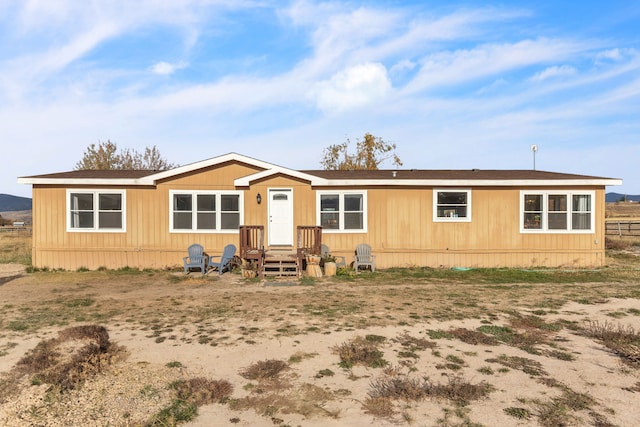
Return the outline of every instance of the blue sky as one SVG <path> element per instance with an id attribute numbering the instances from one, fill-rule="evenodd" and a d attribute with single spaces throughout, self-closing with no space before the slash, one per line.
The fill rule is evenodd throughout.
<path id="1" fill-rule="evenodd" d="M 534 164 L 530 146 L 537 143 L 536 169 L 622 178 L 625 185 L 607 190 L 640 195 L 640 3 L 635 1 L 388 1 L 116 0 L 0 0 L 0 193 L 30 196 L 30 186 L 18 184 L 16 177 L 71 170 L 90 144 L 111 139 L 121 148 L 143 149 L 155 145 L 168 160 L 182 165 L 234 151 L 293 169 L 317 169 L 325 146 L 360 139 L 367 131 L 395 145 L 406 169 L 530 169 Z"/>

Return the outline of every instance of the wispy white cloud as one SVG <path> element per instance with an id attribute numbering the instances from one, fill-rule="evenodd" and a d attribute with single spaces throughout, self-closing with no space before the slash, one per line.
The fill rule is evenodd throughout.
<path id="1" fill-rule="evenodd" d="M 490 8 L 462 9 L 441 16 L 424 13 L 418 13 L 412 8 L 404 8 L 391 9 L 372 6 L 352 8 L 343 3 L 323 3 L 315 4 L 309 1 L 297 1 L 282 13 L 296 25 L 304 26 L 310 29 L 311 34 L 309 42 L 314 55 L 302 61 L 299 68 L 311 75 L 333 72 L 346 66 L 368 62 L 386 62 L 400 57 L 412 61 L 439 47 L 441 43 L 467 39 L 481 34 L 485 31 L 483 27 L 496 23 L 527 17 L 531 13 L 525 10 Z"/>
<path id="2" fill-rule="evenodd" d="M 407 59 L 403 59 L 391 67 L 390 72 L 392 74 L 400 74 L 406 71 L 414 70 L 417 65 L 414 61 Z"/>
<path id="3" fill-rule="evenodd" d="M 599 52 L 595 57 L 600 60 L 609 60 L 618 61 L 624 58 L 629 56 L 629 54 L 633 54 L 633 49 L 625 49 L 615 48 Z"/>
<path id="4" fill-rule="evenodd" d="M 578 43 L 564 40 L 540 38 L 535 40 L 526 40 L 510 43 L 482 45 L 471 49 L 439 52 L 424 57 L 421 61 L 421 69 L 416 77 L 407 87 L 407 92 L 415 92 L 437 87 L 456 85 L 482 78 L 524 68 L 533 65 L 559 61 L 577 55 L 581 52 L 586 50 L 586 46 L 582 46 Z"/>
<path id="5" fill-rule="evenodd" d="M 163 75 L 170 75 L 178 70 L 186 68 L 188 64 L 183 61 L 176 63 L 172 63 L 161 61 L 151 66 L 151 70 L 154 74 Z"/>
<path id="6" fill-rule="evenodd" d="M 577 71 L 574 67 L 566 65 L 561 66 L 555 66 L 549 67 L 540 72 L 535 74 L 531 79 L 533 81 L 541 81 L 550 78 L 558 77 L 575 75 Z"/>
<path id="7" fill-rule="evenodd" d="M 142 31 L 159 32 L 167 28 L 176 29 L 183 36 L 185 49 L 190 49 L 196 44 L 201 32 L 214 22 L 217 16 L 232 10 L 264 6 L 260 3 L 251 1 L 215 0 L 186 0 L 174 2 L 158 2 L 154 0 L 140 0 L 133 2 L 126 0 L 88 0 L 80 2 L 73 0 L 58 0 L 52 1 L 26 0 L 10 10 L 14 14 L 13 21 L 5 20 L 3 28 L 4 41 L 0 43 L 25 45 L 16 56 L 4 56 L 0 51 L 0 65 L 4 72 L 0 82 L 0 100 L 3 92 L 14 100 L 27 95 L 45 83 L 48 87 L 66 83 L 65 78 L 57 74 L 85 58 L 107 42 L 138 34 Z M 172 69 L 161 63 L 152 71 L 161 73 L 172 72 L 181 67 L 183 62 L 177 62 Z M 83 68 L 84 72 L 95 71 L 103 76 L 107 75 L 104 69 L 91 70 L 97 65 L 90 63 L 88 68 Z M 115 69 L 121 65 L 108 63 Z M 131 75 L 136 76 L 138 70 L 133 70 Z"/>

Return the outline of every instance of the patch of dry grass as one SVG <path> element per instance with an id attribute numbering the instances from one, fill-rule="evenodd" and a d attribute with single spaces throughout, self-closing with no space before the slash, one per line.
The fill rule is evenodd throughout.
<path id="1" fill-rule="evenodd" d="M 151 417 L 149 421 L 145 423 L 145 427 L 157 427 L 174 426 L 194 419 L 197 415 L 197 410 L 198 406 L 215 403 L 225 403 L 233 391 L 233 386 L 228 381 L 222 380 L 213 380 L 200 377 L 196 377 L 190 379 L 177 381 L 169 386 L 175 391 L 176 395 L 170 404 Z"/>
<path id="2" fill-rule="evenodd" d="M 342 368 L 349 369 L 356 365 L 361 365 L 373 368 L 379 368 L 388 365 L 387 361 L 383 359 L 383 354 L 378 347 L 378 342 L 361 337 L 357 337 L 352 340 L 341 344 L 335 347 L 334 351 L 340 358 L 339 364 Z"/>
<path id="3" fill-rule="evenodd" d="M 425 338 L 414 337 L 406 333 L 393 339 L 393 341 L 399 343 L 402 347 L 406 348 L 411 351 L 430 349 L 437 347 L 436 343 Z"/>
<path id="4" fill-rule="evenodd" d="M 457 375 L 448 377 L 448 382 L 444 384 L 439 383 L 435 383 L 426 378 L 420 378 L 405 376 L 384 376 L 373 381 L 370 385 L 370 389 L 368 395 L 370 399 L 386 399 L 410 401 L 415 401 L 427 398 L 446 399 L 460 406 L 466 406 L 471 401 L 480 399 L 485 397 L 494 389 L 492 385 L 484 381 L 477 384 L 472 384 L 461 376 Z"/>
<path id="5" fill-rule="evenodd" d="M 547 400 L 533 399 L 534 400 L 519 399 L 522 403 L 529 404 L 530 408 L 515 407 L 505 408 L 505 413 L 519 419 L 528 419 L 536 417 L 538 424 L 544 427 L 562 427 L 572 425 L 591 425 L 599 427 L 613 427 L 606 417 L 593 409 L 599 403 L 588 393 L 577 392 L 561 382 L 552 378 L 546 377 L 538 380 L 547 386 L 560 389 L 562 393 Z M 582 418 L 585 414 L 589 417 L 589 421 Z"/>
<path id="6" fill-rule="evenodd" d="M 362 403 L 362 407 L 365 413 L 367 413 L 379 418 L 391 418 L 397 413 L 394 402 L 390 397 L 369 397 Z"/>
<path id="7" fill-rule="evenodd" d="M 491 363 L 496 363 L 510 368 L 519 370 L 529 375 L 537 377 L 540 376 L 546 376 L 547 373 L 540 362 L 527 358 L 516 356 L 511 356 L 501 355 L 496 358 L 492 358 L 486 359 L 486 362 Z"/>
<path id="8" fill-rule="evenodd" d="M 625 362 L 636 367 L 640 368 L 640 334 L 632 327 L 619 324 L 615 325 L 609 322 L 595 322 L 589 322 L 579 331 L 584 335 L 596 339 L 620 357 Z"/>
<path id="9" fill-rule="evenodd" d="M 183 400 L 191 402 L 197 406 L 207 405 L 213 403 L 222 403 L 226 401 L 233 392 L 233 387 L 231 383 L 225 380 L 214 380 L 201 377 L 197 377 L 178 381 L 171 385 L 171 388 L 175 390 L 177 394 L 177 398 Z"/>
<path id="10" fill-rule="evenodd" d="M 241 371 L 240 374 L 244 378 L 252 380 L 275 380 L 284 371 L 289 369 L 288 363 L 281 360 L 274 359 L 265 360 L 256 362 Z"/>
<path id="11" fill-rule="evenodd" d="M 475 331 L 464 328 L 458 328 L 447 331 L 449 334 L 463 342 L 474 345 L 478 345 L 479 344 L 483 345 L 494 346 L 499 344 L 499 342 L 494 336 L 485 334 L 485 333 L 479 331 Z"/>
<path id="12" fill-rule="evenodd" d="M 31 252 L 32 240 L 31 236 L 25 232 L 16 232 L 12 233 L 0 232 L 0 264 L 16 263 L 27 266 L 31 266 Z"/>
<path id="13" fill-rule="evenodd" d="M 284 423 L 280 417 L 281 415 L 296 413 L 306 417 L 313 416 L 328 416 L 332 418 L 337 418 L 340 411 L 333 411 L 326 408 L 326 403 L 335 399 L 335 395 L 331 392 L 315 385 L 306 382 L 298 387 L 287 392 L 266 393 L 262 392 L 252 394 L 242 398 L 229 400 L 230 408 L 234 410 L 241 410 L 252 409 L 263 416 L 270 418 L 277 425 Z"/>
<path id="14" fill-rule="evenodd" d="M 42 341 L 19 361 L 0 385 L 4 392 L 0 393 L 0 402 L 8 398 L 16 389 L 16 385 L 23 377 L 28 376 L 34 384 L 47 383 L 62 391 L 74 389 L 89 379 L 101 372 L 117 358 L 124 356 L 124 350 L 120 347 L 111 343 L 105 327 L 97 325 L 84 325 L 65 329 L 60 332 L 57 338 Z"/>
<path id="15" fill-rule="evenodd" d="M 613 203 L 606 203 L 605 208 L 605 216 L 608 218 L 617 218 L 640 217 L 640 203 L 632 202 L 615 202 Z"/>

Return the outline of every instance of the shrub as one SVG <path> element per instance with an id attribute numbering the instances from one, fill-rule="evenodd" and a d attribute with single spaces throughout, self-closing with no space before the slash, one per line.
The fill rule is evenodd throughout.
<path id="1" fill-rule="evenodd" d="M 145 427 L 156 427 L 175 426 L 181 423 L 193 420 L 197 414 L 197 406 L 193 403 L 178 399 L 176 399 L 167 407 L 162 410 L 157 414 L 153 416 L 151 420 L 145 424 Z"/>
<path id="2" fill-rule="evenodd" d="M 283 371 L 289 368 L 288 364 L 284 361 L 273 359 L 260 361 L 254 363 L 240 372 L 241 376 L 247 379 L 254 380 L 264 380 L 275 379 Z"/>
<path id="3" fill-rule="evenodd" d="M 391 417 L 396 413 L 392 399 L 385 397 L 368 397 L 363 404 L 363 408 L 365 412 L 377 417 L 383 418 L 387 418 Z"/>
<path id="4" fill-rule="evenodd" d="M 222 380 L 212 380 L 201 377 L 198 377 L 187 380 L 182 380 L 172 384 L 172 388 L 177 391 L 178 399 L 190 402 L 198 406 L 214 403 L 224 402 L 233 392 L 233 386 L 228 381 Z"/>
<path id="5" fill-rule="evenodd" d="M 121 348 L 110 343 L 108 333 L 105 327 L 97 325 L 86 325 L 68 328 L 59 332 L 58 337 L 40 342 L 17 363 L 12 374 L 17 382 L 24 375 L 32 376 L 31 382 L 38 384 L 47 383 L 63 391 L 76 388 L 88 379 L 101 372 L 122 352 Z"/>
<path id="6" fill-rule="evenodd" d="M 461 341 L 468 344 L 476 345 L 481 344 L 494 346 L 499 344 L 498 340 L 494 336 L 488 335 L 480 331 L 475 331 L 469 330 L 465 328 L 458 328 L 448 332 L 452 335 Z"/>
<path id="7" fill-rule="evenodd" d="M 631 326 L 614 325 L 608 322 L 600 323 L 596 321 L 590 322 L 584 327 L 580 331 L 583 335 L 591 337 L 601 341 L 607 347 L 628 363 L 635 366 L 640 366 L 640 334 Z"/>
<path id="8" fill-rule="evenodd" d="M 410 400 L 420 400 L 428 397 L 441 398 L 445 398 L 455 403 L 460 406 L 465 406 L 472 400 L 477 400 L 486 396 L 494 389 L 490 384 L 483 381 L 477 384 L 471 384 L 460 376 L 450 376 L 447 384 L 435 384 L 425 378 L 393 377 L 386 376 L 378 379 L 371 383 L 368 394 L 371 399 L 378 399 L 382 398 Z"/>
<path id="9" fill-rule="evenodd" d="M 417 338 L 405 333 L 405 334 L 398 336 L 394 341 L 399 343 L 400 345 L 413 351 L 418 350 L 432 349 L 438 346 L 437 344 L 424 338 Z"/>
<path id="10" fill-rule="evenodd" d="M 520 419 L 529 419 L 531 415 L 529 411 L 527 409 L 519 407 L 507 407 L 509 408 L 504 408 L 503 411 L 507 414 L 515 418 Z"/>
<path id="11" fill-rule="evenodd" d="M 334 352 L 338 354 L 341 360 L 339 364 L 342 367 L 348 369 L 356 365 L 362 365 L 373 368 L 384 367 L 389 363 L 383 359 L 383 354 L 378 348 L 376 343 L 366 340 L 361 337 L 357 337 L 349 342 L 346 342 L 334 348 Z"/>

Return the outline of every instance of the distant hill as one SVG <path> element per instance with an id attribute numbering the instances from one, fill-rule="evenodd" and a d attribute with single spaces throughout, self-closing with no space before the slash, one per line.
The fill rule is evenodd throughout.
<path id="1" fill-rule="evenodd" d="M 640 195 L 628 195 L 617 193 L 612 192 L 606 194 L 606 202 L 608 203 L 617 202 L 623 200 L 629 201 L 640 202 Z"/>
<path id="2" fill-rule="evenodd" d="M 28 198 L 10 195 L 4 194 L 0 194 L 0 212 L 15 211 L 26 211 L 32 209 L 32 199 Z"/>

